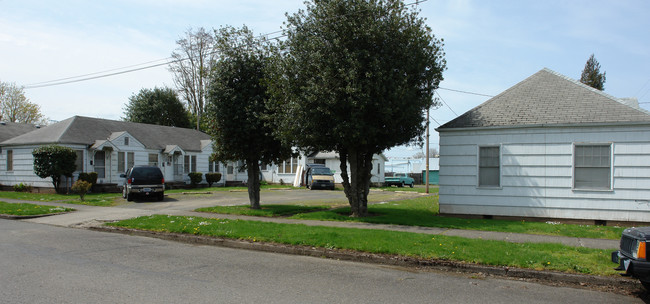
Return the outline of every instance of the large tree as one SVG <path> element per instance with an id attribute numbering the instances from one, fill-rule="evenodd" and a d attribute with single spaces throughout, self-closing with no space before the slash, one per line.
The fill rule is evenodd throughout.
<path id="1" fill-rule="evenodd" d="M 606 72 L 600 73 L 600 64 L 595 58 L 594 54 L 592 54 L 587 61 L 583 70 L 580 78 L 580 82 L 587 85 L 599 90 L 604 90 L 604 85 L 606 78 Z"/>
<path id="2" fill-rule="evenodd" d="M 151 89 L 143 88 L 136 94 L 129 97 L 129 101 L 124 110 L 124 115 L 123 120 L 127 121 L 177 127 L 192 128 L 189 118 L 189 114 L 184 105 L 179 99 L 176 93 L 173 89 L 165 87 L 161 88 L 157 88 Z"/>
<path id="3" fill-rule="evenodd" d="M 0 120 L 19 123 L 40 124 L 46 124 L 47 120 L 44 115 L 40 111 L 40 106 L 37 104 L 29 102 L 24 93 L 24 88 L 20 87 L 13 83 L 0 82 Z"/>
<path id="4" fill-rule="evenodd" d="M 267 106 L 268 96 L 265 81 L 268 62 L 270 57 L 269 47 L 263 39 L 256 39 L 248 28 L 237 29 L 225 26 L 216 32 L 217 46 L 219 59 L 215 64 L 210 83 L 205 119 L 209 126 L 208 130 L 214 141 L 214 159 L 222 162 L 229 161 L 243 160 L 248 173 L 248 190 L 251 209 L 260 209 L 260 162 L 268 163 L 279 162 L 291 156 L 291 149 L 273 136 L 271 127 L 266 123 L 267 118 L 272 114 Z"/>
<path id="5" fill-rule="evenodd" d="M 196 129 L 200 131 L 201 118 L 205 109 L 205 97 L 212 64 L 215 60 L 214 39 L 212 32 L 206 31 L 203 27 L 195 31 L 191 29 L 187 30 L 184 37 L 176 41 L 178 48 L 172 54 L 173 60 L 168 67 L 174 76 L 174 82 L 182 97 L 188 104 L 189 111 L 196 117 Z"/>
<path id="6" fill-rule="evenodd" d="M 56 192 L 59 193 L 64 192 L 60 188 L 61 180 L 63 176 L 67 177 L 71 177 L 73 172 L 76 170 L 76 165 L 75 161 L 77 156 L 75 152 L 72 148 L 56 145 L 40 146 L 33 150 L 34 166 L 34 171 L 36 175 L 42 178 L 52 178 L 52 183 Z"/>
<path id="7" fill-rule="evenodd" d="M 446 66 L 442 41 L 436 39 L 417 11 L 407 8 L 401 0 L 323 0 L 306 3 L 307 9 L 288 16 L 285 41 L 276 64 L 276 75 L 271 83 L 275 105 L 284 114 L 276 116 L 277 132 L 284 139 L 306 151 L 335 151 L 339 153 L 344 190 L 351 207 L 351 216 L 367 216 L 367 196 L 369 192 L 373 155 L 397 145 L 421 141 L 425 125 L 424 111 L 432 105 L 432 95 L 442 78 L 442 73 Z"/>

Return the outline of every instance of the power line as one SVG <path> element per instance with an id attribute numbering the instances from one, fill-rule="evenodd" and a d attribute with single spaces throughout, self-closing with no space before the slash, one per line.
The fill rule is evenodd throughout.
<path id="1" fill-rule="evenodd" d="M 190 59 L 190 57 L 177 59 L 173 61 L 168 61 L 174 57 L 166 57 L 168 58 L 161 59 L 114 69 L 80 75 L 52 80 L 34 83 L 24 86 L 24 89 L 29 89 L 47 87 L 73 83 L 109 77 L 144 70 Z M 282 32 L 285 30 L 277 30 L 279 31 L 270 32 L 262 35 L 258 35 L 257 39 L 264 37 L 269 40 L 276 40 L 288 36 Z M 420 4 L 429 0 L 417 0 L 414 2 L 405 4 L 405 6 L 419 5 Z M 278 33 L 282 33 L 284 34 L 271 38 L 267 37 Z M 162 61 L 166 61 L 162 63 L 150 64 L 156 62 Z M 214 54 L 218 51 L 215 51 L 207 54 L 210 55 Z M 141 66 L 146 65 L 138 68 L 131 68 L 134 67 Z M 339 16 L 335 18 L 340 18 L 344 16 Z"/>
<path id="2" fill-rule="evenodd" d="M 437 91 L 435 91 L 435 92 L 446 106 L 457 116 L 459 115 L 445 102 L 445 101 Z"/>
<path id="3" fill-rule="evenodd" d="M 489 95 L 480 93 L 478 93 L 467 91 L 460 90 L 448 88 L 438 87 L 438 89 L 446 90 L 461 93 L 475 95 L 487 97 L 494 97 L 493 95 Z"/>

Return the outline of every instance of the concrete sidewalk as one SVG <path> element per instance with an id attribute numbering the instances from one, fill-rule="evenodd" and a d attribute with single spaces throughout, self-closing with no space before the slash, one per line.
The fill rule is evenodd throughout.
<path id="1" fill-rule="evenodd" d="M 146 216 L 156 214 L 232 219 L 250 220 L 268 222 L 294 224 L 302 224 L 310 226 L 322 226 L 363 229 L 375 229 L 429 234 L 434 235 L 456 236 L 468 238 L 505 241 L 517 243 L 558 243 L 570 246 L 603 249 L 616 249 L 619 245 L 619 240 L 595 239 L 514 233 L 426 227 L 363 223 L 289 219 L 205 213 L 182 210 L 168 210 L 164 213 L 151 210 L 132 208 L 108 207 L 101 207 L 67 204 L 52 202 L 30 202 L 35 204 L 54 205 L 75 208 L 75 212 L 29 219 L 24 221 L 67 227 L 90 227 L 102 225 L 104 222 L 121 220 L 141 216 Z M 20 202 L 11 200 L 4 200 L 10 202 Z"/>

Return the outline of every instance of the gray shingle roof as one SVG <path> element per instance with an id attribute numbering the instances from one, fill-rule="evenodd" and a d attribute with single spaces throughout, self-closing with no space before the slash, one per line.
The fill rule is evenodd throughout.
<path id="1" fill-rule="evenodd" d="M 74 144 L 93 145 L 95 141 L 108 139 L 113 133 L 126 131 L 149 149 L 156 149 L 163 150 L 168 145 L 177 145 L 186 151 L 201 151 L 202 145 L 201 140 L 210 140 L 210 136 L 202 132 L 191 129 L 110 120 L 78 116 L 75 116 L 60 122 L 10 139 L 0 143 L 0 145 L 37 145 L 54 143 L 59 144 Z"/>
<path id="2" fill-rule="evenodd" d="M 16 123 L 8 122 L 0 122 L 0 142 L 4 141 L 17 136 L 39 129 L 35 125 L 31 124 Z"/>
<path id="3" fill-rule="evenodd" d="M 473 128 L 540 125 L 593 124 L 650 122 L 650 115 L 644 110 L 624 104 L 621 100 L 548 69 L 545 68 L 482 104 L 457 117 L 453 120 L 440 126 L 437 130 L 457 128 Z"/>

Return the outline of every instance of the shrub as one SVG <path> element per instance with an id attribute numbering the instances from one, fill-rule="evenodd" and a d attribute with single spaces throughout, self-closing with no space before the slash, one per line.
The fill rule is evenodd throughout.
<path id="1" fill-rule="evenodd" d="M 76 166 L 75 162 L 77 157 L 75 152 L 72 148 L 56 145 L 40 146 L 33 150 L 32 154 L 34 158 L 34 173 L 41 178 L 52 178 L 52 183 L 56 192 L 61 194 L 63 189 L 59 189 L 62 176 L 68 177 L 72 176 L 72 173 L 76 170 Z"/>
<path id="2" fill-rule="evenodd" d="M 205 176 L 209 187 L 211 187 L 213 183 L 215 183 L 219 182 L 222 176 L 221 173 L 217 172 L 213 172 L 215 173 L 206 173 Z"/>
<path id="3" fill-rule="evenodd" d="M 75 192 L 79 194 L 81 200 L 83 201 L 86 194 L 89 190 L 91 188 L 92 184 L 83 180 L 77 180 L 73 185 L 71 189 Z"/>
<path id="4" fill-rule="evenodd" d="M 189 176 L 192 187 L 195 187 L 202 181 L 203 175 L 201 172 L 192 172 L 187 175 Z"/>
<path id="5" fill-rule="evenodd" d="M 15 192 L 31 192 L 33 187 L 31 185 L 27 185 L 22 183 L 18 184 L 13 186 Z"/>
<path id="6" fill-rule="evenodd" d="M 87 172 L 80 172 L 79 175 L 78 179 L 81 180 L 85 181 L 91 184 L 91 186 L 92 186 L 96 185 L 98 176 L 97 172 L 91 172 L 85 173 Z"/>

